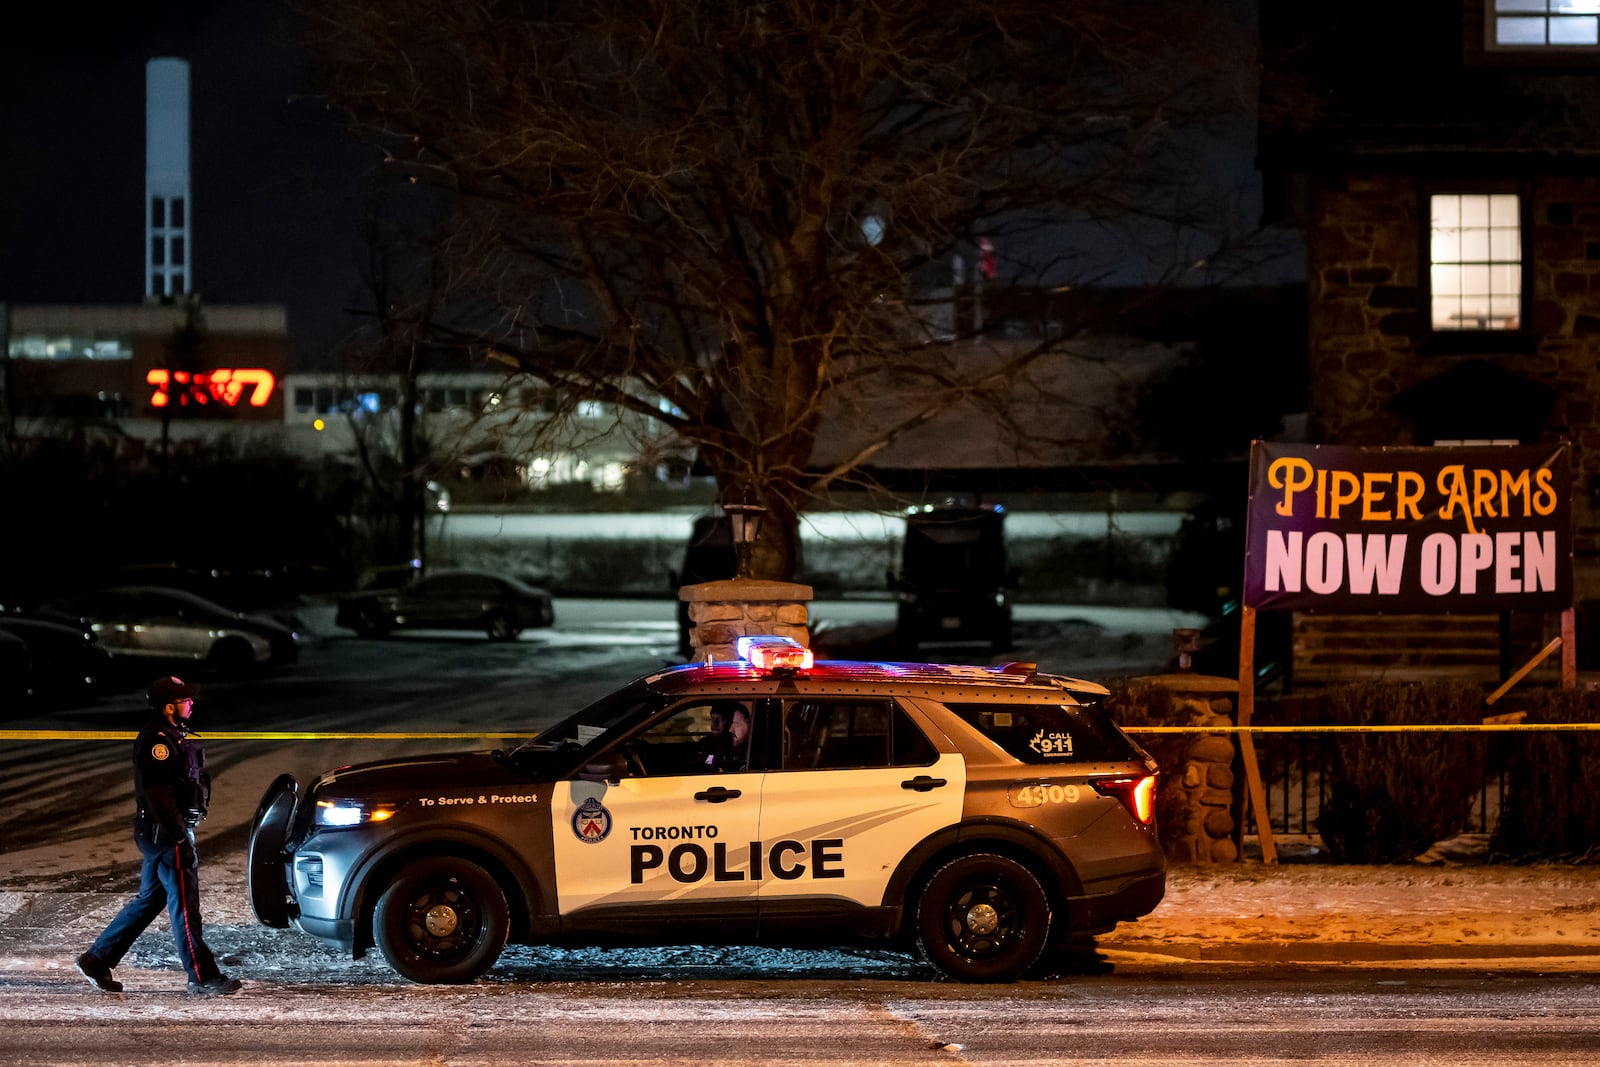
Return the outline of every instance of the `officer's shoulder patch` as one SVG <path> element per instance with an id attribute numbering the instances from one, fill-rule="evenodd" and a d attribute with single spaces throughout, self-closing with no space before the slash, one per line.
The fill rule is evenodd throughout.
<path id="1" fill-rule="evenodd" d="M 158 742 L 151 747 L 151 757 L 158 761 L 163 761 L 170 757 L 170 750 L 166 744 L 161 742 Z"/>

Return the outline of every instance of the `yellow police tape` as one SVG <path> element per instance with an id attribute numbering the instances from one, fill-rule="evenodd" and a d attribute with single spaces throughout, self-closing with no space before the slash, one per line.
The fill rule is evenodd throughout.
<path id="1" fill-rule="evenodd" d="M 1508 732 L 1600 731 L 1600 723 L 1499 723 L 1493 724 L 1344 725 L 1178 726 L 1124 726 L 1123 730 L 1129 734 L 1302 733 Z M 535 732 L 350 732 L 246 731 L 242 732 L 208 732 L 199 736 L 206 740 L 420 740 L 533 739 L 540 735 Z M 0 730 L 0 740 L 34 740 L 133 741 L 137 732 L 120 731 L 19 730 Z"/>

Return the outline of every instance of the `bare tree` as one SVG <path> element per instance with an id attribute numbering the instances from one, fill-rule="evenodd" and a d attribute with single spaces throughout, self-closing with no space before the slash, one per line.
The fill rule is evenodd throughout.
<path id="1" fill-rule="evenodd" d="M 452 193 L 460 226 L 493 239 L 471 271 L 484 312 L 464 336 L 567 394 L 602 400 L 667 423 L 714 472 L 723 501 L 760 503 L 772 512 L 752 561 L 758 577 L 789 577 L 795 567 L 799 511 L 866 464 L 884 446 L 953 405 L 1002 389 L 1035 358 L 1070 339 L 1071 328 L 970 365 L 952 353 L 983 326 L 981 314 L 950 314 L 952 257 L 988 237 L 1005 255 L 982 283 L 992 289 L 1081 282 L 1084 268 L 1061 239 L 1103 220 L 1166 217 L 1180 225 L 1202 217 L 1191 176 L 1204 139 L 1185 135 L 1242 106 L 1241 80 L 1255 77 L 1231 4 L 1192 0 L 768 0 L 320 0 L 306 4 L 308 43 L 329 94 L 402 176 Z M 905 405 L 873 436 L 821 470 L 812 465 L 820 421 L 884 394 Z"/>
<path id="2" fill-rule="evenodd" d="M 211 369 L 212 356 L 200 298 L 195 294 L 187 294 L 179 298 L 184 317 L 173 329 L 163 348 L 163 371 L 166 379 L 156 395 L 161 401 L 158 412 L 161 427 L 160 458 L 164 464 L 169 458 L 171 425 L 175 419 L 198 416 L 203 405 L 209 402 L 209 394 L 202 388 L 193 388 L 193 382 Z M 216 411 L 206 411 L 207 416 L 215 417 Z"/>

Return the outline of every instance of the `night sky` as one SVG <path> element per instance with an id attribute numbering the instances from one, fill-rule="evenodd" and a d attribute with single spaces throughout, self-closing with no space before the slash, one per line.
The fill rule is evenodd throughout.
<path id="1" fill-rule="evenodd" d="M 333 365 L 326 353 L 351 324 L 343 310 L 363 303 L 357 271 L 365 256 L 361 235 L 371 207 L 376 151 L 355 144 L 314 94 L 291 34 L 297 20 L 287 0 L 174 0 L 158 5 L 47 1 L 20 14 L 9 12 L 0 47 L 0 301 L 15 303 L 139 303 L 143 298 L 144 63 L 153 56 L 174 55 L 191 63 L 191 169 L 194 284 L 208 304 L 286 304 L 296 365 L 304 369 Z M 1087 274 L 1106 284 L 1148 284 L 1168 266 L 1164 259 L 1148 267 L 1131 233 L 1077 233 L 1069 244 L 1080 254 L 1099 258 Z M 1240 126 L 1233 146 L 1207 160 L 1216 172 L 1199 179 L 1221 189 L 1244 188 L 1240 216 L 1248 221 L 1259 202 L 1258 177 L 1250 167 L 1250 130 Z M 1294 256 L 1275 249 L 1264 280 L 1294 267 Z M 1163 229 L 1151 243 L 1168 256 L 1170 236 Z M 1263 281 L 1259 270 L 1237 280 Z M 1185 282 L 1208 280 L 1197 270 Z"/>
<path id="2" fill-rule="evenodd" d="M 181 0 L 158 5 L 106 5 L 63 0 L 7 17 L 0 73 L 0 299 L 12 303 L 138 303 L 143 299 L 144 63 L 163 54 L 191 61 L 191 179 L 195 285 L 208 304 L 270 303 L 287 305 L 297 364 L 313 366 L 340 332 L 342 309 L 359 300 L 355 268 L 374 154 L 346 139 L 334 118 L 313 95 L 290 33 L 293 16 L 282 0 Z"/>

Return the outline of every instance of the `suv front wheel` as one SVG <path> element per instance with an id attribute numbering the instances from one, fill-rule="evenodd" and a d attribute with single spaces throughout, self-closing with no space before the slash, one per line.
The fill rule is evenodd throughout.
<path id="1" fill-rule="evenodd" d="M 403 867 L 378 899 L 374 915 L 374 934 L 378 949 L 400 975 L 420 983 L 464 983 L 476 979 L 493 965 L 505 944 L 509 928 L 509 911 L 505 895 L 493 878 L 478 865 L 452 856 L 422 859 Z"/>
<path id="2" fill-rule="evenodd" d="M 953 859 L 933 873 L 919 897 L 915 917 L 918 946 L 929 962 L 952 979 L 969 982 L 1002 982 L 1016 979 L 1040 958 L 1048 938 L 1052 913 L 1046 893 L 1034 874 L 1017 861 L 996 854 L 974 854 Z"/>

